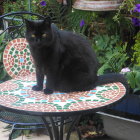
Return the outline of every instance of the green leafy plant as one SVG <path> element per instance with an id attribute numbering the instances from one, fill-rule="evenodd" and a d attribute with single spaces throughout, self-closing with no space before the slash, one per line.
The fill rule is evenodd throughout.
<path id="1" fill-rule="evenodd" d="M 135 37 L 134 40 L 135 38 L 135 43 L 133 47 L 134 52 L 133 55 L 132 62 L 133 62 L 140 66 L 140 30 Z"/>
<path id="2" fill-rule="evenodd" d="M 115 35 L 110 36 L 106 35 L 96 35 L 94 39 L 93 47 L 97 55 L 99 62 L 101 66 L 98 72 L 98 74 L 102 74 L 106 72 L 106 71 L 113 72 L 120 72 L 123 67 L 124 67 L 125 63 L 125 62 L 128 58 L 127 54 L 126 53 L 126 49 L 127 43 L 123 44 L 123 43 L 119 41 L 119 37 L 118 35 L 114 36 Z"/>
<path id="3" fill-rule="evenodd" d="M 31 4 L 32 4 L 31 8 L 32 12 L 41 14 L 42 15 L 46 16 L 50 16 L 54 24 L 55 23 L 56 23 L 58 27 L 62 29 L 65 28 L 66 20 L 67 22 L 66 18 L 66 14 L 68 11 L 68 7 L 64 6 L 63 6 L 55 0 L 44 0 L 40 1 L 36 0 L 33 0 Z"/>
<path id="4" fill-rule="evenodd" d="M 96 17 L 97 19 L 97 14 L 94 13 L 96 12 L 88 11 L 84 11 L 80 10 L 72 9 L 67 16 L 68 18 L 67 17 L 68 21 L 68 27 L 69 29 L 79 33 L 84 33 L 87 28 L 90 29 L 90 27 L 92 27 L 93 22 Z M 83 21 L 83 25 L 82 23 Z"/>
<path id="5" fill-rule="evenodd" d="M 140 66 L 133 66 L 135 67 L 131 68 L 131 71 L 126 73 L 127 74 L 125 74 L 127 79 L 130 86 L 133 90 L 133 94 L 134 93 L 138 91 L 140 91 Z"/>
<path id="6" fill-rule="evenodd" d="M 51 18 L 54 24 L 55 22 L 60 29 L 66 28 L 67 24 L 67 16 L 66 15 L 69 10 L 68 7 L 64 6 L 63 6 L 60 4 L 55 0 L 50 0 L 52 1 L 48 0 L 47 3 L 47 12 L 46 10 L 47 16 L 48 14 Z"/>
<path id="7" fill-rule="evenodd" d="M 116 21 L 119 22 L 119 19 L 123 16 L 129 15 L 130 14 L 130 10 L 131 12 L 133 8 L 136 3 L 136 0 L 123 0 L 123 1 L 117 12 L 113 18 L 115 22 Z"/>
<path id="8" fill-rule="evenodd" d="M 19 11 L 28 11 L 28 0 L 19 0 L 21 1 L 17 0 L 18 1 L 5 0 L 4 5 L 3 3 L 4 9 L 4 13 L 14 12 Z"/>
<path id="9" fill-rule="evenodd" d="M 133 38 L 135 35 L 135 25 L 138 21 L 135 17 L 136 12 L 133 12 L 133 11 L 135 8 L 135 6 L 137 2 L 136 1 L 138 0 L 123 0 L 123 1 L 116 14 L 114 14 L 113 19 L 115 21 L 113 21 L 116 25 L 116 22 L 118 26 L 116 27 L 119 27 L 120 30 L 118 30 L 120 33 L 121 38 L 126 41 L 127 41 L 130 45 L 133 40 Z"/>
<path id="10" fill-rule="evenodd" d="M 111 35 L 112 35 L 116 34 L 120 36 L 121 39 L 126 41 L 129 42 L 132 37 L 133 39 L 134 33 L 134 27 L 130 19 L 125 17 L 126 16 L 121 16 L 118 21 L 118 22 L 113 20 L 113 16 L 115 15 L 115 12 L 111 12 L 113 13 L 108 14 L 105 19 L 103 19 L 104 22 L 106 26 L 106 32 Z"/>
<path id="11" fill-rule="evenodd" d="M 5 80 L 9 79 L 9 77 L 4 67 L 3 62 L 3 53 L 6 43 L 4 43 L 4 35 L 6 34 L 2 34 L 0 37 L 0 82 L 4 81 Z"/>

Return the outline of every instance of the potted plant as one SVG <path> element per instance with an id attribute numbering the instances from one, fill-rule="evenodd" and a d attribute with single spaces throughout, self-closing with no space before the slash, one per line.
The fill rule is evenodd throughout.
<path id="1" fill-rule="evenodd" d="M 138 54 L 140 53 L 139 49 L 137 48 L 140 48 L 140 40 L 138 39 L 140 35 L 140 32 L 138 32 L 136 38 L 135 44 L 133 48 L 135 52 L 134 51 L 133 59 L 131 60 L 136 61 L 137 65 L 134 65 L 134 67 L 129 69 L 130 68 L 126 68 L 121 71 L 122 72 L 124 73 L 127 79 L 130 86 L 130 91 L 124 99 L 118 103 L 110 107 L 109 106 L 105 112 L 99 112 L 100 115 L 103 120 L 104 128 L 107 135 L 116 139 L 126 140 L 130 140 L 135 139 L 133 140 L 138 140 L 140 136 L 140 93 L 140 63 Z M 134 134 L 136 135 L 131 135 Z"/>
<path id="2" fill-rule="evenodd" d="M 119 102 L 109 107 L 103 112 L 98 112 L 103 120 L 103 123 L 106 134 L 111 137 L 120 140 L 138 140 L 140 136 L 140 85 L 140 39 L 139 41 L 140 35 L 140 30 L 139 32 L 140 22 L 139 16 L 140 10 L 140 4 L 135 0 L 129 1 L 131 0 L 124 0 L 123 3 L 117 13 L 114 17 L 114 20 L 118 22 L 119 23 L 121 23 L 121 18 L 124 18 L 132 22 L 133 27 L 135 31 L 134 30 L 135 38 L 134 35 L 132 39 L 130 42 L 127 38 L 127 42 L 129 46 L 129 52 L 127 52 L 129 55 L 129 66 L 131 68 L 126 68 L 120 71 L 124 73 L 127 79 L 130 86 L 130 90 L 126 97 L 124 98 Z M 102 65 L 101 70 L 104 69 L 103 73 L 107 68 L 108 70 L 108 63 L 104 64 L 104 68 Z M 133 5 L 136 4 L 135 6 Z"/>

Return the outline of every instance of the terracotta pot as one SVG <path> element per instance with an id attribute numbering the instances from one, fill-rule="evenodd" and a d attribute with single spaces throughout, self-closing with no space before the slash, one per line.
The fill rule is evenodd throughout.
<path id="1" fill-rule="evenodd" d="M 81 10 L 96 11 L 108 11 L 117 10 L 121 4 L 123 0 L 76 0 L 73 6 L 73 8 Z"/>

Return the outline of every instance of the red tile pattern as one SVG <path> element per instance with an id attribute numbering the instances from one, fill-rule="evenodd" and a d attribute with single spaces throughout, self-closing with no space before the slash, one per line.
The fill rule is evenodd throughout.
<path id="1" fill-rule="evenodd" d="M 12 104 L 19 100 L 19 98 L 14 96 L 5 95 L 1 95 L 0 102 L 2 104 L 4 104 L 4 106 L 11 106 L 11 104 Z"/>
<path id="2" fill-rule="evenodd" d="M 52 94 L 48 94 L 48 95 L 44 94 L 42 90 L 37 92 L 32 90 L 32 86 L 36 84 L 35 78 L 35 74 L 34 74 L 22 77 L 18 77 L 15 79 L 10 80 L 0 84 L 0 105 L 15 109 L 37 112 L 49 113 L 54 112 L 66 112 L 81 111 L 99 108 L 113 103 L 117 101 L 122 98 L 125 94 L 126 90 L 124 86 L 120 83 L 114 83 L 108 84 L 101 86 L 99 86 L 94 89 L 89 91 L 79 92 L 64 93 L 60 93 L 56 91 Z"/>
<path id="3" fill-rule="evenodd" d="M 35 72 L 35 70 L 32 58 L 30 54 L 30 53 L 29 49 L 28 44 L 25 38 L 17 38 L 19 39 L 15 39 L 9 42 L 4 51 L 3 58 L 3 60 L 4 66 L 9 75 L 13 78 L 17 77 L 18 76 L 24 76 Z"/>
<path id="4" fill-rule="evenodd" d="M 14 90 L 19 88 L 19 85 L 11 81 L 6 81 L 8 82 L 4 82 L 0 84 L 1 88 L 2 87 L 0 91 L 4 92 L 5 91 L 9 91 L 13 90 L 14 92 Z"/>

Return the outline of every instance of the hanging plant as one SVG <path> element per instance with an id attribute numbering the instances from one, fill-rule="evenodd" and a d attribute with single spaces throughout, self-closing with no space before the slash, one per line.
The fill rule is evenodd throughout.
<path id="1" fill-rule="evenodd" d="M 134 7 L 136 3 L 136 0 L 123 0 L 123 1 L 116 14 L 113 18 L 115 22 L 116 21 L 119 22 L 119 20 L 122 16 L 125 17 L 129 16 Z"/>

